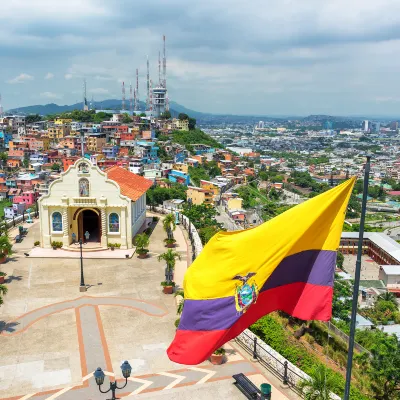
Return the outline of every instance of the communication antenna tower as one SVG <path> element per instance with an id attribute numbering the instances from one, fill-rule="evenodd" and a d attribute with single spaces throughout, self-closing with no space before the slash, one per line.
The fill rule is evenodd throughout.
<path id="1" fill-rule="evenodd" d="M 149 63 L 149 59 L 147 55 L 147 91 L 146 108 L 148 110 L 150 110 L 150 80 Z"/>
<path id="2" fill-rule="evenodd" d="M 166 88 L 166 38 L 164 34 L 163 37 L 163 87 Z"/>
<path id="3" fill-rule="evenodd" d="M 123 81 L 122 84 L 122 111 L 125 111 L 125 86 Z"/>
<path id="4" fill-rule="evenodd" d="M 130 98 L 129 102 L 130 106 L 130 112 L 134 111 L 133 110 L 133 97 L 132 84 L 130 81 Z"/>

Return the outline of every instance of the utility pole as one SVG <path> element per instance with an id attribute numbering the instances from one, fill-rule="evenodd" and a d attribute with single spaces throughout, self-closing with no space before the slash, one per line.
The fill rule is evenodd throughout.
<path id="1" fill-rule="evenodd" d="M 363 187 L 362 208 L 361 213 L 358 244 L 354 284 L 353 291 L 352 309 L 350 325 L 349 346 L 347 363 L 346 374 L 346 378 L 344 400 L 349 400 L 352 369 L 353 354 L 355 338 L 356 320 L 358 301 L 358 296 L 361 271 L 361 264 L 363 245 L 364 230 L 366 210 L 366 206 L 368 194 L 368 188 L 371 156 L 368 154 L 365 167 Z"/>

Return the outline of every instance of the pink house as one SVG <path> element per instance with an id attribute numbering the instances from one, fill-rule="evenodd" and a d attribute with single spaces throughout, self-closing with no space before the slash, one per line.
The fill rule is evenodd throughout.
<path id="1" fill-rule="evenodd" d="M 39 196 L 39 194 L 38 192 L 30 191 L 26 191 L 21 194 L 22 195 L 14 196 L 13 201 L 13 203 L 24 203 L 28 206 L 30 206 L 34 205 Z"/>

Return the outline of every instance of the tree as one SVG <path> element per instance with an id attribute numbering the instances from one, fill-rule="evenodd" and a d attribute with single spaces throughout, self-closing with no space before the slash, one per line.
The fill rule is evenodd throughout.
<path id="1" fill-rule="evenodd" d="M 140 112 L 140 117 L 146 117 L 146 115 L 143 111 L 141 114 Z"/>
<path id="2" fill-rule="evenodd" d="M 30 124 L 41 121 L 42 119 L 42 117 L 38 114 L 33 114 L 25 117 L 25 120 L 26 124 Z"/>
<path id="3" fill-rule="evenodd" d="M 5 152 L 1 152 L 0 155 L 0 160 L 2 164 L 3 165 L 7 163 L 8 159 L 8 154 Z"/>
<path id="4" fill-rule="evenodd" d="M 174 269 L 175 268 L 176 260 L 177 259 L 181 260 L 181 258 L 180 254 L 176 252 L 171 249 L 167 249 L 169 250 L 165 252 L 158 256 L 158 262 L 162 261 L 162 260 L 166 262 L 166 265 L 167 271 L 171 273 Z"/>
<path id="5" fill-rule="evenodd" d="M 196 119 L 194 118 L 189 118 L 189 123 L 188 121 L 189 129 L 190 130 L 194 130 L 196 127 Z"/>
<path id="6" fill-rule="evenodd" d="M 8 290 L 8 289 L 5 284 L 0 284 L 0 305 L 4 304 L 3 303 L 3 296 L 7 294 Z"/>
<path id="7" fill-rule="evenodd" d="M 366 363 L 365 367 L 368 368 L 368 374 L 370 378 L 371 388 L 374 394 L 374 398 L 378 400 L 390 400 L 399 399 L 400 389 L 400 343 L 395 335 L 384 335 L 375 338 L 375 343 L 371 349 L 373 357 Z"/>
<path id="8" fill-rule="evenodd" d="M 378 296 L 378 300 L 382 300 L 390 302 L 393 302 L 397 306 L 396 297 L 393 293 L 389 292 L 384 292 L 386 293 L 381 294 Z"/>
<path id="9" fill-rule="evenodd" d="M 171 115 L 170 111 L 165 111 L 165 112 L 161 114 L 160 118 L 165 119 L 171 119 Z"/>
<path id="10" fill-rule="evenodd" d="M 335 381 L 328 368 L 323 365 L 319 365 L 315 367 L 310 375 L 312 380 L 305 380 L 301 381 L 298 387 L 306 400 L 331 400 L 330 394 L 335 386 Z"/>
<path id="11" fill-rule="evenodd" d="M 9 235 L 4 235 L 0 236 L 0 256 L 2 257 L 5 255 L 11 255 L 12 253 L 12 245 L 8 236 Z"/>
<path id="12" fill-rule="evenodd" d="M 166 215 L 163 221 L 163 227 L 165 231 L 167 234 L 168 239 L 174 238 L 173 237 L 173 233 L 172 233 L 176 228 L 175 218 L 174 214 L 170 213 L 171 214 Z"/>
<path id="13" fill-rule="evenodd" d="M 189 116 L 187 114 L 183 113 L 179 113 L 178 118 L 180 120 L 188 120 L 189 118 Z"/>
<path id="14" fill-rule="evenodd" d="M 60 167 L 61 168 L 59 164 L 57 163 L 53 163 L 51 167 L 52 171 L 60 171 Z"/>
<path id="15" fill-rule="evenodd" d="M 124 113 L 122 119 L 122 123 L 127 124 L 132 122 L 133 121 L 131 117 L 130 117 L 128 113 Z"/>
<path id="16" fill-rule="evenodd" d="M 138 253 L 142 252 L 148 247 L 150 243 L 149 237 L 146 233 L 142 233 L 137 235 L 136 236 L 134 242 L 134 243 L 137 248 Z"/>

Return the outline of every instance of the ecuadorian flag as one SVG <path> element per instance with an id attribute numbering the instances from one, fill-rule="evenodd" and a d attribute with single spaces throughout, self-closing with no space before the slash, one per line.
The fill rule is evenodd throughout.
<path id="1" fill-rule="evenodd" d="M 305 320 L 327 320 L 331 319 L 334 274 L 336 263 L 336 252 L 339 244 L 347 206 L 354 185 L 355 177 L 344 183 L 291 209 L 258 227 L 244 231 L 220 232 L 212 238 L 185 274 L 184 283 L 185 303 L 180 323 L 174 339 L 167 351 L 169 358 L 177 363 L 195 365 L 209 358 L 213 351 L 232 339 L 261 317 L 276 310 L 281 310 L 295 317 Z"/>

